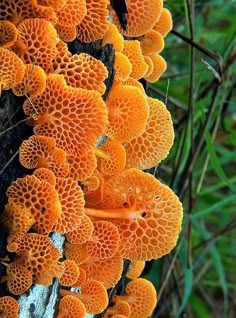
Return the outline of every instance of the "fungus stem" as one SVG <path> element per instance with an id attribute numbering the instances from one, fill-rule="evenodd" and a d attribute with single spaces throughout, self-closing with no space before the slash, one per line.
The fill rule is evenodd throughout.
<path id="1" fill-rule="evenodd" d="M 95 150 L 95 155 L 100 158 L 102 158 L 106 160 L 109 160 L 110 159 L 109 155 L 108 155 L 103 151 L 97 148 Z"/>
<path id="2" fill-rule="evenodd" d="M 138 215 L 142 213 L 141 211 L 134 211 L 133 209 L 127 208 L 103 209 L 99 209 L 85 208 L 85 213 L 89 216 L 100 218 L 108 218 L 115 219 L 119 218 L 126 219 L 133 219 L 133 220 L 138 218 Z"/>

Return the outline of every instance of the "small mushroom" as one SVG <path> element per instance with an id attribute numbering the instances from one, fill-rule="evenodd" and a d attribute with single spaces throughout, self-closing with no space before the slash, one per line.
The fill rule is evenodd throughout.
<path id="1" fill-rule="evenodd" d="M 142 52 L 144 56 L 145 55 L 155 53 L 160 53 L 164 48 L 164 41 L 163 37 L 158 31 L 152 30 L 150 31 L 138 39 L 140 40 Z"/>
<path id="2" fill-rule="evenodd" d="M 33 175 L 35 176 L 41 181 L 43 180 L 50 183 L 51 185 L 55 186 L 56 184 L 56 177 L 54 173 L 50 170 L 46 168 L 39 168 L 34 170 Z"/>
<path id="3" fill-rule="evenodd" d="M 63 261 L 65 267 L 64 271 L 62 275 L 59 279 L 59 283 L 63 286 L 67 286 L 69 287 L 73 285 L 78 279 L 80 275 L 80 270 L 77 264 L 72 260 L 68 260 L 70 259 Z"/>
<path id="4" fill-rule="evenodd" d="M 59 305 L 59 310 L 56 318 L 84 318 L 86 315 L 86 309 L 82 301 L 75 297 L 71 295 L 67 295 L 60 300 Z"/>
<path id="5" fill-rule="evenodd" d="M 141 260 L 131 260 L 128 271 L 127 272 L 125 276 L 130 279 L 134 279 L 139 277 L 141 274 L 145 266 L 145 261 Z"/>
<path id="6" fill-rule="evenodd" d="M 9 21 L 0 21 L 0 47 L 5 48 L 9 48 L 13 45 L 17 38 L 17 35 L 18 31 L 14 24 Z"/>
<path id="7" fill-rule="evenodd" d="M 162 56 L 158 54 L 151 54 L 148 56 L 152 59 L 153 65 L 153 70 L 151 74 L 147 76 L 145 74 L 144 78 L 147 82 L 152 83 L 158 81 L 161 76 L 166 70 L 167 66 L 166 62 Z"/>
<path id="8" fill-rule="evenodd" d="M 115 79 L 117 79 L 121 81 L 123 81 L 127 80 L 130 75 L 132 71 L 132 65 L 126 55 L 120 52 L 115 52 L 115 60 L 114 64 L 115 74 Z"/>
<path id="9" fill-rule="evenodd" d="M 0 297 L 0 317 L 18 318 L 19 306 L 17 300 L 12 297 L 8 296 L 3 296 L 5 297 Z"/>
<path id="10" fill-rule="evenodd" d="M 78 227 L 77 227 L 72 231 L 67 232 L 66 235 L 67 240 L 72 244 L 81 244 L 86 243 L 89 239 L 90 241 L 94 228 L 93 223 L 90 218 L 86 215 L 84 215 L 84 216 L 81 220 L 81 222 Z"/>
<path id="11" fill-rule="evenodd" d="M 163 9 L 160 16 L 158 20 L 154 26 L 153 29 L 157 31 L 165 38 L 170 31 L 172 30 L 173 24 L 171 12 L 166 8 L 163 8 Z"/>
<path id="12" fill-rule="evenodd" d="M 113 307 L 108 307 L 105 313 L 104 318 L 114 317 L 125 316 L 123 317 L 129 318 L 131 313 L 131 309 L 129 304 L 128 302 L 124 300 L 119 300 L 121 301 L 117 301 Z"/>
<path id="13" fill-rule="evenodd" d="M 123 37 L 119 32 L 115 24 L 108 22 L 108 28 L 102 40 L 102 45 L 100 46 L 104 47 L 106 44 L 110 43 L 113 45 L 115 52 L 121 52 L 123 49 L 124 45 L 124 41 Z"/>

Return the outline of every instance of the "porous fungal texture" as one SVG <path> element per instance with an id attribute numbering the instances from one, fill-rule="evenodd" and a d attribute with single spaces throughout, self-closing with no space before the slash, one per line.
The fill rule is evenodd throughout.
<path id="1" fill-rule="evenodd" d="M 12 89 L 14 96 L 23 96 L 19 101 L 24 100 L 23 108 L 29 125 L 33 126 L 33 135 L 22 142 L 19 151 L 20 162 L 30 173 L 20 176 L 8 186 L 6 203 L 0 218 L 1 225 L 7 233 L 7 252 L 14 253 L 6 268 L 6 275 L 1 278 L 2 283 L 7 282 L 8 292 L 17 296 L 28 290 L 32 284 L 52 285 L 54 278 L 68 289 L 60 289 L 61 298 L 57 302 L 57 318 L 83 318 L 87 313 L 98 314 L 108 307 L 107 288 L 113 288 L 122 277 L 124 258 L 132 261 L 126 279 L 133 279 L 126 284 L 125 295 L 113 297 L 114 306 L 109 308 L 104 317 L 129 318 L 144 318 L 150 316 L 156 304 L 156 291 L 150 282 L 139 277 L 147 260 L 157 259 L 170 252 L 176 244 L 181 227 L 182 217 L 182 205 L 172 190 L 149 174 L 140 171 L 156 166 L 168 155 L 174 139 L 173 125 L 170 113 L 162 102 L 147 96 L 143 84 L 143 79 L 150 83 L 156 82 L 165 71 L 167 66 L 166 61 L 159 53 L 164 49 L 165 37 L 172 28 L 172 21 L 170 11 L 163 8 L 163 0 L 126 0 L 127 11 L 121 19 L 112 8 L 120 1 L 96 0 L 2 0 L 0 8 L 0 92 Z M 19 305 L 15 299 L 7 296 L 0 298 L 0 316 L 12 318 L 18 317 Z M 64 249 L 61 254 L 48 235 L 52 232 L 59 232 L 65 239 Z M 107 67 L 107 48 L 115 59 L 113 67 Z M 69 51 L 74 45 L 79 47 L 76 54 Z M 79 287 L 79 292 L 68 291 L 69 287 Z"/>

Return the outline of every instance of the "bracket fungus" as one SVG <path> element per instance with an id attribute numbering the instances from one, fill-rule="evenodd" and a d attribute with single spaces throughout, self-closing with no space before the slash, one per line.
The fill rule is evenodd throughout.
<path id="1" fill-rule="evenodd" d="M 63 261 L 65 267 L 64 271 L 62 275 L 59 279 L 59 283 L 64 286 L 72 286 L 78 279 L 80 274 L 80 270 L 77 264 L 72 260 L 68 260 L 70 259 Z"/>
<path id="2" fill-rule="evenodd" d="M 17 38 L 18 31 L 14 24 L 9 21 L 0 21 L 0 47 L 5 48 L 9 48 L 13 45 Z"/>
<path id="3" fill-rule="evenodd" d="M 159 18 L 155 25 L 153 26 L 153 30 L 155 30 L 157 31 L 165 38 L 167 35 L 171 30 L 173 26 L 172 16 L 170 11 L 166 8 L 163 8 L 163 9 Z"/>
<path id="4" fill-rule="evenodd" d="M 72 244 L 81 244 L 86 243 L 89 239 L 90 241 L 94 228 L 93 223 L 90 218 L 86 215 L 85 214 L 81 220 L 81 223 L 72 231 L 67 232 L 66 235 L 66 239 Z"/>
<path id="5" fill-rule="evenodd" d="M 17 300 L 12 297 L 8 296 L 3 296 L 5 297 L 0 297 L 0 316 L 10 318 L 18 318 L 19 306 Z"/>
<path id="6" fill-rule="evenodd" d="M 59 311 L 57 317 L 58 318 L 84 318 L 86 315 L 86 309 L 82 301 L 75 297 L 71 295 L 67 295 L 60 300 L 59 305 Z"/>

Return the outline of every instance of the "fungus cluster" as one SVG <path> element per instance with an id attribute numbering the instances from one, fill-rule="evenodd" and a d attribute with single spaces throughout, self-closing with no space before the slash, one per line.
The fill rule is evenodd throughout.
<path id="1" fill-rule="evenodd" d="M 149 174 L 142 171 L 158 165 L 168 154 L 174 139 L 173 124 L 165 103 L 147 96 L 139 80 L 144 78 L 148 82 L 156 82 L 166 69 L 166 63 L 159 53 L 164 49 L 164 38 L 171 29 L 172 23 L 170 12 L 164 8 L 162 0 L 126 1 L 127 8 L 122 20 L 117 14 L 113 1 L 103 0 L 41 0 L 35 1 L 17 0 L 13 2 L 5 0 L 1 3 L 0 24 L 0 92 L 11 89 L 16 96 L 24 96 L 23 112 L 29 117 L 28 124 L 33 126 L 33 135 L 22 142 L 19 151 L 19 160 L 22 166 L 29 169 L 29 175 L 21 176 L 10 184 L 6 194 L 8 201 L 0 218 L 2 224 L 8 233 L 7 248 L 14 256 L 6 267 L 6 275 L 1 278 L 0 283 L 7 282 L 8 290 L 15 297 L 25 292 L 34 284 L 51 285 L 55 277 L 60 283 L 60 299 L 57 318 L 84 318 L 86 313 L 97 314 L 105 310 L 108 305 L 107 289 L 113 287 L 121 278 L 124 258 L 132 261 L 127 276 L 130 281 L 125 288 L 126 295 L 113 297 L 113 305 L 108 308 L 104 317 L 137 317 L 144 318 L 150 316 L 156 304 L 156 292 L 151 283 L 139 277 L 147 260 L 156 259 L 168 253 L 174 248 L 181 228 L 182 216 L 182 205 L 172 190 Z M 109 93 L 105 83 L 110 72 L 101 60 L 81 51 L 73 54 L 69 51 L 67 41 L 82 45 L 98 41 L 101 50 L 108 44 L 113 46 L 115 59 L 113 67 L 114 79 Z M 14 298 L 8 296 L 0 298 L 0 311 L 7 317 L 17 317 L 19 306 Z M 49 238 L 52 231 L 64 235 L 66 241 L 63 256 Z M 74 292 L 62 287 L 77 287 L 80 291 Z"/>

